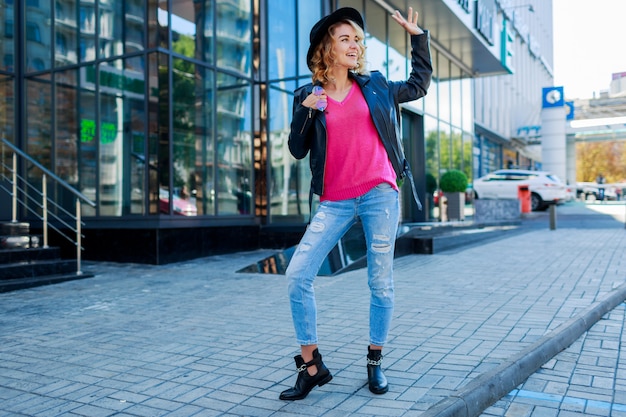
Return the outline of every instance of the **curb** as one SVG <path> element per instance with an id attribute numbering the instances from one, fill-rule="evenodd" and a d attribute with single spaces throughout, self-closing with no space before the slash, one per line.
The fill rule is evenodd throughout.
<path id="1" fill-rule="evenodd" d="M 477 417 L 485 410 L 514 389 L 560 352 L 568 347 L 605 315 L 626 300 L 626 284 L 622 284 L 609 294 L 605 299 L 594 304 L 581 314 L 564 323 L 518 354 L 513 356 L 494 369 L 478 377 L 446 399 L 439 402 L 424 412 L 421 417 Z"/>

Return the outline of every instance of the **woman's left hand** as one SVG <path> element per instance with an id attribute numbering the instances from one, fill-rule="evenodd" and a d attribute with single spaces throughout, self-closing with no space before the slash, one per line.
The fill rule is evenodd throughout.
<path id="1" fill-rule="evenodd" d="M 418 12 L 413 12 L 413 8 L 409 7 L 407 19 L 404 18 L 401 13 L 397 10 L 391 15 L 393 19 L 397 21 L 408 33 L 412 35 L 416 35 L 423 34 L 423 30 L 419 27 L 417 23 L 418 17 Z"/>

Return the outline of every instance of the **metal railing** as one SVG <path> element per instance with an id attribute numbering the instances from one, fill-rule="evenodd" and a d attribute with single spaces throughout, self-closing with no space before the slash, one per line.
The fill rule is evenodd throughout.
<path id="1" fill-rule="evenodd" d="M 0 170 L 1 174 L 0 179 L 10 184 L 9 189 L 0 182 L 0 188 L 8 193 L 11 197 L 11 223 L 18 223 L 18 204 L 24 207 L 26 211 L 41 220 L 43 225 L 43 247 L 48 249 L 48 229 L 52 228 L 60 235 L 76 246 L 77 276 L 82 274 L 81 266 L 82 238 L 82 229 L 83 223 L 81 217 L 81 202 L 95 208 L 96 204 L 76 189 L 42 165 L 29 155 L 18 148 L 4 138 L 1 138 Z M 68 191 L 75 197 L 75 214 L 71 213 L 55 201 L 49 197 L 47 190 L 48 186 L 48 178 L 54 184 L 62 187 Z M 43 174 L 41 180 L 41 191 L 18 174 L 18 157 L 41 170 Z M 62 230 L 63 227 L 74 233 L 76 237 L 71 237 Z M 11 154 L 9 159 L 4 154 Z M 49 210 L 50 205 L 55 210 Z M 5 148 L 11 150 L 6 153 Z"/>

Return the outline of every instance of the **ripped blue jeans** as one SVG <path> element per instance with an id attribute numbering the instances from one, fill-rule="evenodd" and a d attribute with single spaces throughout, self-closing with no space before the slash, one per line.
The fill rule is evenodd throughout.
<path id="1" fill-rule="evenodd" d="M 347 200 L 322 202 L 294 253 L 286 272 L 291 309 L 297 342 L 301 345 L 312 345 L 318 343 L 317 328 L 317 312 L 314 288 L 314 281 L 325 258 L 342 236 L 360 219 L 363 226 L 367 248 L 368 283 L 370 290 L 370 313 L 369 324 L 371 344 L 383 346 L 386 341 L 392 318 L 394 303 L 393 268 L 395 241 L 399 218 L 398 192 L 384 182 L 362 196 Z"/>

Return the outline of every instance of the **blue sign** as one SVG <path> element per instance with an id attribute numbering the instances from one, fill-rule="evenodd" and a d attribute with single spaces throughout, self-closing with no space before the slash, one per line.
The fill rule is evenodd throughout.
<path id="1" fill-rule="evenodd" d="M 501 40 L 501 48 L 500 59 L 502 66 L 511 74 L 515 73 L 512 65 L 513 57 L 514 39 L 514 34 L 509 30 L 508 25 L 508 20 L 505 18 L 502 23 Z"/>
<path id="2" fill-rule="evenodd" d="M 565 105 L 564 96 L 564 92 L 563 87 L 544 87 L 542 91 L 542 108 L 562 107 Z"/>

